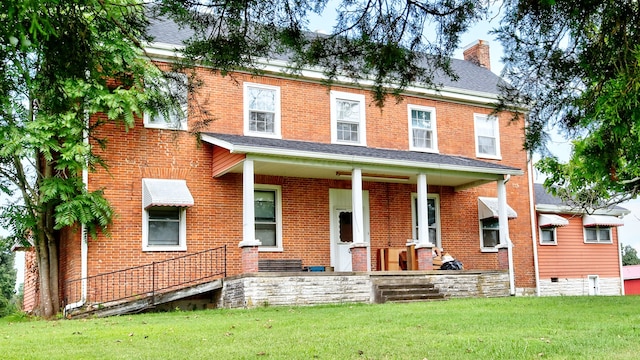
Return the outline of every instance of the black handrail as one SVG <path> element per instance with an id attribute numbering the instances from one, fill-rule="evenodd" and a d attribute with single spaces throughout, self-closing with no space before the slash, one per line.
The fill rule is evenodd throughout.
<path id="1" fill-rule="evenodd" d="M 64 301 L 65 304 L 78 303 L 82 302 L 82 282 L 86 281 L 87 294 L 83 304 L 99 306 L 106 303 L 117 302 L 137 298 L 141 298 L 200 284 L 218 278 L 224 278 L 226 274 L 226 246 L 220 247 L 161 261 L 83 278 L 74 279 L 66 281 Z"/>

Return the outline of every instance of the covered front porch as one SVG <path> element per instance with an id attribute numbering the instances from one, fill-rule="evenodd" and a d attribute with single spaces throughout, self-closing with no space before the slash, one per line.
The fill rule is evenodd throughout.
<path id="1" fill-rule="evenodd" d="M 480 270 L 499 270 L 512 261 L 508 220 L 514 212 L 507 204 L 506 183 L 512 175 L 522 175 L 522 170 L 491 162 L 462 157 L 411 151 L 393 150 L 223 134 L 204 133 L 201 140 L 212 145 L 214 178 L 224 179 L 237 173 L 242 178 L 242 239 L 238 245 L 241 250 L 242 274 L 258 272 L 258 259 L 302 259 L 305 266 L 319 265 L 341 272 L 367 272 L 380 270 L 379 249 L 414 246 L 418 271 L 433 270 L 432 252 L 435 247 L 464 258 L 465 269 Z M 483 248 L 479 221 L 483 211 L 498 220 L 499 230 L 495 234 L 499 237 L 491 247 Z M 485 193 L 488 186 L 495 196 L 491 201 L 481 201 L 479 195 Z M 484 193 L 474 191 L 481 186 Z"/>

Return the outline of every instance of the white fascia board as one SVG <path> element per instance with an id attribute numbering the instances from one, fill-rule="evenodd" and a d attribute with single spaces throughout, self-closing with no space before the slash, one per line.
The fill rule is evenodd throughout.
<path id="1" fill-rule="evenodd" d="M 390 159 L 384 159 L 358 156 L 329 153 L 323 153 L 284 149 L 280 148 L 269 148 L 241 145 L 236 145 L 202 134 L 202 140 L 208 143 L 226 148 L 232 153 L 247 154 L 251 154 L 253 159 L 257 159 L 262 156 L 289 158 L 295 158 L 356 164 L 366 164 L 384 166 L 398 167 L 398 160 Z M 471 167 L 444 164 L 430 163 L 415 161 L 403 161 L 401 168 L 412 168 L 433 169 L 460 172 L 483 173 L 500 175 L 504 174 L 517 175 L 522 175 L 524 171 L 520 170 L 493 169 L 470 166 Z"/>
<path id="2" fill-rule="evenodd" d="M 565 205 L 538 204 L 537 204 L 536 203 L 535 208 L 536 212 L 543 213 L 568 214 L 586 214 L 586 210 L 585 212 L 584 209 L 576 208 Z M 591 213 L 597 215 L 622 216 L 628 215 L 630 212 L 629 210 L 615 209 L 597 209 Z"/>
<path id="3" fill-rule="evenodd" d="M 498 103 L 499 97 L 495 94 L 455 88 L 449 87 L 444 87 L 440 89 L 427 88 L 414 85 L 406 88 L 404 93 L 437 98 L 444 98 L 469 103 L 485 105 L 490 105 Z M 317 81 L 323 81 L 327 78 L 319 67 L 296 70 L 295 74 L 285 71 L 291 68 L 286 60 L 278 60 L 258 59 L 254 64 L 260 69 L 267 72 L 280 74 L 280 76 L 291 77 L 296 76 Z M 185 46 L 155 42 L 145 45 L 145 51 L 152 59 L 168 61 L 172 59 L 183 57 L 180 51 Z M 338 76 L 335 81 L 342 85 L 348 86 L 369 87 L 373 86 L 374 82 L 366 79 L 356 82 L 352 79 L 344 76 Z"/>

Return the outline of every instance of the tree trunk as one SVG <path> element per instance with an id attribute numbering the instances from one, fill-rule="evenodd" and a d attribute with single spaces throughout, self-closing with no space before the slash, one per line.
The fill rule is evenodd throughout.
<path id="1" fill-rule="evenodd" d="M 50 318 L 55 315 L 56 311 L 52 300 L 50 274 L 50 255 L 46 237 L 43 233 L 39 233 L 36 248 L 37 249 L 36 253 L 39 273 L 40 293 L 40 302 L 39 306 L 40 310 L 40 315 L 45 318 Z"/>

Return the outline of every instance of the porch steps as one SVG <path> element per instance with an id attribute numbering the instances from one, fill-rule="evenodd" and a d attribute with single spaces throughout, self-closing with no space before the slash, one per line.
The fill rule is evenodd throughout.
<path id="1" fill-rule="evenodd" d="M 382 277 L 373 279 L 374 300 L 376 303 L 395 302 L 410 302 L 425 301 L 446 300 L 445 294 L 441 293 L 437 288 L 426 279 L 421 277 L 402 276 L 396 277 Z"/>

